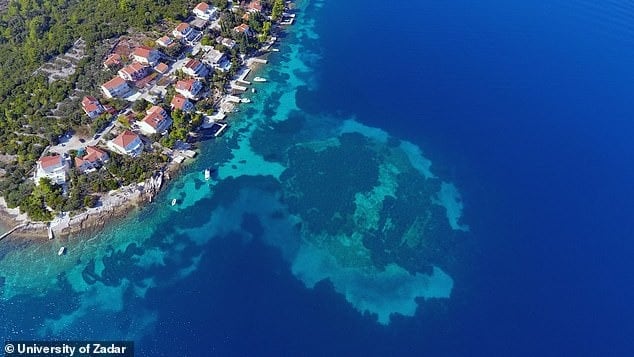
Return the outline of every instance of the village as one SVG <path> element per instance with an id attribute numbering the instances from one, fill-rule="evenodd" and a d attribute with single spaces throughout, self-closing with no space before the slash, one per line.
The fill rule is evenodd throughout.
<path id="1" fill-rule="evenodd" d="M 104 71 L 112 72 L 112 78 L 101 85 L 99 95 L 85 95 L 81 101 L 81 107 L 86 116 L 94 121 L 101 120 L 104 125 L 92 136 L 69 133 L 62 135 L 57 144 L 49 147 L 39 159 L 32 178 L 36 186 L 45 185 L 47 192 L 58 186 L 62 195 L 67 195 L 73 186 L 68 177 L 98 173 L 115 157 L 122 156 L 135 160 L 150 155 L 159 155 L 166 160 L 158 161 L 154 171 L 162 175 L 164 170 L 196 156 L 195 138 L 220 136 L 228 127 L 227 116 L 240 103 L 249 103 L 250 99 L 241 95 L 256 92 L 251 82 L 266 82 L 266 78 L 254 77 L 253 69 L 267 62 L 262 56 L 272 51 L 277 39 L 272 32 L 272 23 L 278 26 L 291 25 L 294 19 L 290 2 L 275 4 L 272 16 L 269 8 L 265 16 L 260 0 L 255 0 L 239 5 L 230 3 L 226 11 L 241 14 L 242 23 L 230 29 L 231 36 L 217 36 L 225 25 L 221 20 L 222 10 L 201 1 L 191 11 L 191 16 L 154 41 L 154 47 L 144 43 L 133 48 L 121 46 L 118 40 L 103 60 Z M 86 214 L 85 210 L 106 209 L 113 205 L 125 204 L 126 196 L 133 194 L 128 181 L 116 179 L 117 187 L 108 184 L 104 193 L 85 200 L 83 209 L 75 212 Z M 45 202 L 55 224 L 62 220 L 69 221 L 73 214 L 53 209 Z M 254 16 L 263 19 L 265 24 L 258 33 L 247 24 Z M 255 44 L 250 50 L 245 43 Z"/>

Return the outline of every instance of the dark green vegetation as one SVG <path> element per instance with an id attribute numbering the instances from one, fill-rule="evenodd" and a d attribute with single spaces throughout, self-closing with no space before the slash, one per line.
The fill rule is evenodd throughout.
<path id="1" fill-rule="evenodd" d="M 102 172 L 86 176 L 71 172 L 68 192 L 58 197 L 58 188 L 53 185 L 45 185 L 36 189 L 33 181 L 24 179 L 32 176 L 37 160 L 45 151 L 48 146 L 57 144 L 60 136 L 68 132 L 80 132 L 86 135 L 91 135 L 103 129 L 113 119 L 108 113 L 91 121 L 80 109 L 79 102 L 84 94 L 98 95 L 98 87 L 114 75 L 117 71 L 103 71 L 101 62 L 111 46 L 104 41 L 114 39 L 130 31 L 164 33 L 175 24 L 185 20 L 198 1 L 190 0 L 18 0 L 10 2 L 0 15 L 0 142 L 0 196 L 4 196 L 9 207 L 19 207 L 37 221 L 50 219 L 50 211 L 72 211 L 94 204 L 94 193 L 116 188 L 114 184 L 126 184 L 142 178 L 157 168 L 150 166 L 166 160 L 153 157 L 130 160 L 113 158 L 108 170 L 116 179 Z M 244 10 L 235 12 L 223 11 L 221 18 L 222 31 L 205 34 L 206 41 L 210 42 L 218 35 L 232 38 L 239 44 L 231 51 L 218 45 L 219 49 L 227 52 L 233 65 L 230 73 L 212 76 L 207 82 L 222 90 L 238 66 L 239 55 L 256 51 L 260 42 L 266 39 L 271 27 L 262 14 L 251 14 L 247 20 L 243 19 Z M 75 68 L 71 76 L 53 81 L 37 69 L 42 65 L 67 52 L 79 38 L 85 43 L 83 55 L 71 60 Z M 169 135 L 160 140 L 164 146 L 171 147 L 179 140 L 187 140 L 187 133 L 199 125 L 201 116 L 173 112 L 175 125 Z M 240 35 L 232 31 L 234 27 L 245 22 L 252 28 L 254 36 Z M 118 100 L 105 101 L 101 102 L 120 110 L 129 104 Z M 183 46 L 176 46 L 166 52 L 170 56 L 177 56 L 183 50 Z M 264 12 L 270 12 L 275 6 L 272 0 L 262 2 Z M 227 0 L 214 0 L 209 3 L 223 9 L 227 8 Z M 207 111 L 212 109 L 208 101 L 201 101 L 197 108 Z"/>

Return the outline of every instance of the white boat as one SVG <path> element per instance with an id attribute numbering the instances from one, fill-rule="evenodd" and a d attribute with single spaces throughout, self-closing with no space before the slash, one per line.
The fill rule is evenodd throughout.
<path id="1" fill-rule="evenodd" d="M 58 251 L 58 256 L 61 256 L 65 254 L 66 250 L 66 249 L 63 245 Z"/>
<path id="2" fill-rule="evenodd" d="M 251 103 L 251 100 L 248 98 L 243 98 L 239 101 L 242 103 Z"/>
<path id="3" fill-rule="evenodd" d="M 177 202 L 178 201 L 174 198 L 173 200 L 172 198 L 171 205 L 174 206 L 175 206 Z"/>
<path id="4" fill-rule="evenodd" d="M 272 48 L 271 51 L 275 52 L 279 52 L 280 50 L 277 48 Z"/>
<path id="5" fill-rule="evenodd" d="M 255 88 L 251 88 L 252 93 L 255 93 L 256 91 L 256 89 Z"/>
<path id="6" fill-rule="evenodd" d="M 208 168 L 204 170 L 204 174 L 205 180 L 209 180 L 211 176 L 211 170 Z"/>
<path id="7" fill-rule="evenodd" d="M 256 77 L 252 80 L 255 82 L 265 82 L 268 80 L 262 77 Z"/>

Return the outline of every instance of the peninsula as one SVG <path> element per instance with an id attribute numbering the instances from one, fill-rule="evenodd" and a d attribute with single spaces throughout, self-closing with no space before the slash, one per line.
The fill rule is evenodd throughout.
<path id="1" fill-rule="evenodd" d="M 147 0 L 135 1 L 121 0 L 114 6 L 110 1 L 62 0 L 55 3 L 12 1 L 0 16 L 0 58 L 2 62 L 0 90 L 0 218 L 8 228 L 17 227 L 11 235 L 40 236 L 66 234 L 90 227 L 99 227 L 111 216 L 125 213 L 130 208 L 152 199 L 164 183 L 185 160 L 195 157 L 197 143 L 205 138 L 220 135 L 227 125 L 227 116 L 237 104 L 251 101 L 239 96 L 248 91 L 253 70 L 267 61 L 261 57 L 275 50 L 277 34 L 294 20 L 293 3 L 282 0 L 255 0 L 244 2 L 221 0 L 196 3 L 185 0 L 175 0 L 163 5 Z"/>

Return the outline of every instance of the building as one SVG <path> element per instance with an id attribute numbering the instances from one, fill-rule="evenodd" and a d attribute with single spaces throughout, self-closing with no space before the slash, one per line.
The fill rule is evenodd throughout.
<path id="1" fill-rule="evenodd" d="M 205 20 L 209 20 L 215 18 L 217 11 L 218 10 L 214 7 L 209 6 L 206 2 L 201 2 L 195 7 L 193 11 L 194 15 L 200 18 Z"/>
<path id="2" fill-rule="evenodd" d="M 249 26 L 245 24 L 242 24 L 233 28 L 233 31 L 239 34 L 243 34 L 249 36 L 253 35 Z"/>
<path id="3" fill-rule="evenodd" d="M 162 133 L 169 129 L 172 123 L 171 119 L 167 112 L 160 106 L 153 106 L 145 113 L 147 114 L 138 124 L 140 130 L 145 134 L 149 135 L 158 133 Z"/>
<path id="4" fill-rule="evenodd" d="M 92 146 L 86 147 L 86 152 L 84 156 L 80 157 L 75 157 L 75 167 L 82 173 L 94 171 L 100 167 L 109 160 L 109 156 L 107 152 L 96 147 Z"/>
<path id="5" fill-rule="evenodd" d="M 82 108 L 89 118 L 93 119 L 97 117 L 105 111 L 104 107 L 100 103 L 97 99 L 91 96 L 85 96 L 81 102 Z"/>
<path id="6" fill-rule="evenodd" d="M 203 55 L 202 60 L 203 63 L 212 67 L 213 68 L 219 68 L 224 67 L 226 62 L 228 62 L 226 55 L 222 52 L 211 48 Z"/>
<path id="7" fill-rule="evenodd" d="M 35 182 L 38 186 L 41 178 L 49 178 L 53 184 L 64 184 L 66 180 L 68 168 L 68 162 L 60 155 L 56 155 L 54 156 L 46 156 L 39 159 L 37 163 L 37 167 L 35 177 Z"/>
<path id="8" fill-rule="evenodd" d="M 175 88 L 176 92 L 180 93 L 185 97 L 191 99 L 195 98 L 202 88 L 202 83 L 197 80 L 193 79 L 189 79 L 187 80 L 181 80 L 177 82 Z"/>
<path id="9" fill-rule="evenodd" d="M 163 63 L 158 63 L 154 68 L 155 71 L 161 74 L 165 74 L 169 71 L 169 67 L 167 64 Z"/>
<path id="10" fill-rule="evenodd" d="M 141 46 L 134 49 L 132 56 L 135 61 L 145 65 L 152 66 L 157 64 L 161 57 L 159 52 L 149 47 L 145 46 Z"/>
<path id="11" fill-rule="evenodd" d="M 108 98 L 120 97 L 126 94 L 130 91 L 130 88 L 125 80 L 121 77 L 117 76 L 102 85 L 101 89 L 105 96 Z"/>
<path id="12" fill-rule="evenodd" d="M 135 157 L 141 154 L 143 150 L 143 144 L 140 137 L 136 134 L 131 131 L 127 130 L 120 134 L 114 139 L 108 142 L 108 145 L 110 149 L 116 152 L 134 157 Z"/>
<path id="13" fill-rule="evenodd" d="M 183 96 L 179 94 L 175 94 L 172 99 L 170 105 L 171 109 L 174 110 L 180 110 L 184 112 L 189 112 L 194 110 L 194 105 L 188 99 Z"/>
<path id="14" fill-rule="evenodd" d="M 192 35 L 193 29 L 188 23 L 181 23 L 173 30 L 173 34 L 175 38 L 180 39 L 184 39 L 188 40 Z"/>
<path id="15" fill-rule="evenodd" d="M 115 53 L 112 54 L 107 57 L 107 58 L 103 63 L 105 68 L 108 69 L 112 66 L 121 65 L 121 57 L 119 54 Z"/>
<path id="16" fill-rule="evenodd" d="M 132 64 L 126 66 L 118 71 L 118 75 L 123 79 L 129 81 L 134 81 L 142 79 L 146 77 L 149 73 L 149 67 L 137 62 L 133 62 Z"/>
<path id="17" fill-rule="evenodd" d="M 216 42 L 221 44 L 229 49 L 234 49 L 232 48 L 236 46 L 236 41 L 232 39 L 220 36 L 216 38 Z"/>
<path id="18" fill-rule="evenodd" d="M 194 77 L 204 78 L 209 73 L 209 69 L 202 63 L 196 59 L 190 59 L 182 68 L 183 72 L 188 75 Z"/>
<path id="19" fill-rule="evenodd" d="M 261 12 L 262 10 L 262 6 L 260 0 L 253 0 L 246 6 L 246 10 L 249 12 Z"/>
<path id="20" fill-rule="evenodd" d="M 164 36 L 156 40 L 156 44 L 162 47 L 167 47 L 165 48 L 171 47 L 175 45 L 175 41 L 171 38 L 168 36 Z"/>

